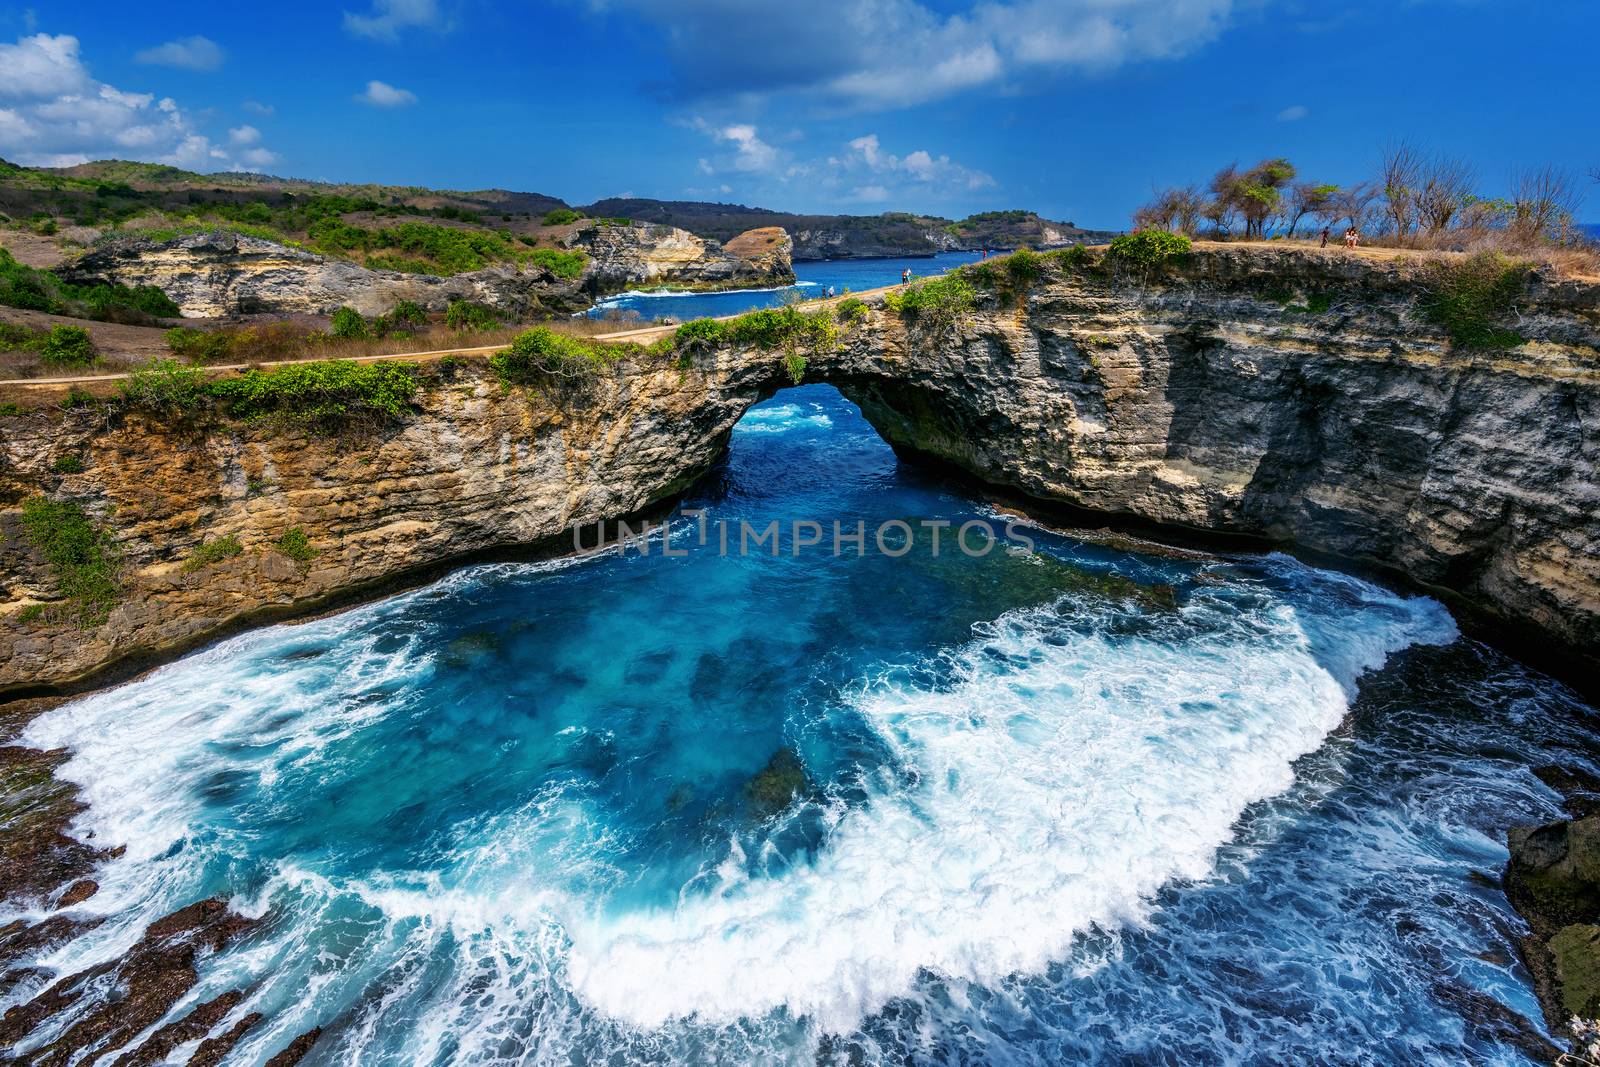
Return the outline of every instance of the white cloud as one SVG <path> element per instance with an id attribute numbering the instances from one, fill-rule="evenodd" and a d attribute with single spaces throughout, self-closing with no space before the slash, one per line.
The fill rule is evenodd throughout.
<path id="1" fill-rule="evenodd" d="M 261 139 L 260 131 L 249 124 L 228 130 L 231 143 L 240 146 L 249 146 L 258 144 Z"/>
<path id="2" fill-rule="evenodd" d="M 745 173 L 774 171 L 780 162 L 780 151 L 760 138 L 757 128 L 750 124 L 738 124 L 715 126 L 697 117 L 690 125 L 720 144 L 732 146 L 733 156 L 723 160 L 720 166 L 705 158 L 700 158 L 697 165 L 702 174 L 712 175 L 729 168 Z"/>
<path id="3" fill-rule="evenodd" d="M 197 71 L 212 71 L 221 67 L 224 57 L 223 49 L 213 41 L 202 36 L 189 36 L 137 52 L 134 59 L 141 64 L 166 66 Z"/>
<path id="4" fill-rule="evenodd" d="M 1292 122 L 1301 120 L 1309 116 L 1309 109 L 1303 105 L 1292 105 L 1281 110 L 1277 116 L 1279 122 Z"/>
<path id="5" fill-rule="evenodd" d="M 366 91 L 355 98 L 359 101 L 376 107 L 391 108 L 408 106 L 417 102 L 417 97 L 410 91 L 398 88 L 378 80 L 372 80 L 367 83 Z"/>
<path id="6" fill-rule="evenodd" d="M 1239 0 L 876 0 L 815 0 L 814 4 L 779 6 L 726 0 L 608 0 L 593 7 L 647 20 L 661 29 L 661 45 L 675 70 L 674 88 L 683 98 L 736 100 L 767 93 L 804 93 L 847 107 L 871 110 L 908 106 L 975 89 L 1007 87 L 1022 79 L 1073 71 L 1104 71 L 1137 61 L 1178 57 L 1209 43 L 1221 33 Z"/>
<path id="7" fill-rule="evenodd" d="M 905 187 L 920 186 L 922 191 L 945 193 L 976 190 L 994 186 L 995 180 L 987 173 L 961 165 L 943 154 L 936 156 L 924 149 L 917 149 L 902 157 L 884 151 L 877 134 L 866 134 L 848 142 L 849 151 L 842 156 L 828 157 L 828 167 L 839 173 L 849 175 L 868 173 Z M 866 187 L 874 190 L 883 187 L 880 182 Z"/>
<path id="8" fill-rule="evenodd" d="M 372 13 L 363 15 L 348 11 L 344 13 L 344 25 L 346 30 L 354 34 L 392 43 L 398 40 L 400 31 L 407 28 L 437 26 L 441 20 L 436 0 L 373 0 Z"/>
<path id="9" fill-rule="evenodd" d="M 272 116 L 275 112 L 275 107 L 255 100 L 247 100 L 242 104 L 243 109 L 254 114 L 262 116 Z"/>
<path id="10" fill-rule="evenodd" d="M 78 39 L 69 35 L 38 34 L 0 45 L 0 139 L 6 158 L 30 166 L 67 166 L 95 159 L 118 158 L 157 162 L 192 169 L 217 170 L 255 164 L 250 155 L 271 154 L 253 141 L 251 152 L 239 158 L 201 133 L 190 116 L 172 98 L 122 90 L 94 79 L 80 57 Z"/>

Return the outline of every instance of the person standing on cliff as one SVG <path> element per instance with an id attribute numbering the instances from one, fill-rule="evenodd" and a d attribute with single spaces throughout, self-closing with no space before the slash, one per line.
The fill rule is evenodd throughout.
<path id="1" fill-rule="evenodd" d="M 1330 228 L 1325 226 L 1321 232 L 1321 237 L 1320 248 L 1326 248 L 1330 238 Z"/>

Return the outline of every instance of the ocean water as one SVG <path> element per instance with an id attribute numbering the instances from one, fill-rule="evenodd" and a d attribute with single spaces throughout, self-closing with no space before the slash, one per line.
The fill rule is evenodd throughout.
<path id="1" fill-rule="evenodd" d="M 239 987 L 268 1019 L 245 1039 L 242 1062 L 260 1062 L 305 1028 L 324 1027 L 309 1064 L 1041 1064 L 1522 1063 L 1461 1014 L 1476 1002 L 1539 1014 L 1512 945 L 1520 927 L 1496 887 L 1504 826 L 1558 811 L 1530 769 L 1545 761 L 1594 765 L 1594 711 L 1557 684 L 1460 635 L 1443 606 L 1279 556 L 1220 556 L 1114 549 L 1014 524 L 896 458 L 837 391 L 811 385 L 781 393 L 738 424 L 727 463 L 695 492 L 663 542 L 552 563 L 471 567 L 429 587 L 321 620 L 252 632 L 34 720 L 25 742 L 73 750 L 61 773 L 84 788 L 80 833 L 128 852 L 104 868 L 94 907 L 116 917 L 40 963 L 67 969 L 108 957 L 160 914 L 215 893 L 266 922 L 204 965 L 193 1002 Z M 789 533 L 742 556 L 738 532 L 778 520 Z M 830 543 L 833 520 L 867 529 L 867 552 Z M 990 522 L 995 546 L 970 527 L 969 555 L 951 542 L 962 523 Z M 794 520 L 823 523 L 822 545 L 796 545 Z M 899 527 L 876 552 L 873 531 L 892 519 Z"/>
<path id="2" fill-rule="evenodd" d="M 715 293 L 628 292 L 603 300 L 585 314 L 603 316 L 619 312 L 638 317 L 641 322 L 670 318 L 682 322 L 704 317 L 731 315 L 768 307 L 776 307 L 796 298 L 806 300 L 820 298 L 831 284 L 839 295 L 899 283 L 902 270 L 909 269 L 918 278 L 941 274 L 954 267 L 979 260 L 981 253 L 954 252 L 925 257 L 878 258 L 794 263 L 797 284 L 783 287 L 735 290 Z"/>

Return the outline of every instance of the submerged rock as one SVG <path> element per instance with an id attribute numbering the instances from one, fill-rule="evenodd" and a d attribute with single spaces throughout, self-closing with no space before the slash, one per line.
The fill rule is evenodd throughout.
<path id="1" fill-rule="evenodd" d="M 775 752 L 764 767 L 746 783 L 744 790 L 748 808 L 755 818 L 766 818 L 783 810 L 796 798 L 810 792 L 810 781 L 803 764 L 792 748 L 784 747 Z"/>

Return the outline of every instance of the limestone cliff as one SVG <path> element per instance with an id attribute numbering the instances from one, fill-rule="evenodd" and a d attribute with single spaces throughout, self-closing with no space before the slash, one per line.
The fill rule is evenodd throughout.
<path id="1" fill-rule="evenodd" d="M 844 332 L 835 350 L 810 353 L 805 379 L 835 382 L 898 449 L 936 457 L 990 483 L 1104 516 L 1180 528 L 1237 533 L 1378 566 L 1459 598 L 1595 663 L 1600 636 L 1600 288 L 1528 276 L 1519 310 L 1520 347 L 1492 354 L 1459 351 L 1418 310 L 1427 292 L 1411 266 L 1304 252 L 1220 248 L 1148 282 L 1060 262 L 1024 291 L 984 292 L 975 311 L 944 321 L 909 322 L 879 306 Z M 778 352 L 720 350 L 695 354 L 688 364 L 643 349 L 587 382 L 545 390 L 504 389 L 481 364 L 439 370 L 404 423 L 362 439 L 330 440 L 289 435 L 264 424 L 177 425 L 89 408 L 0 417 L 0 688 L 69 681 L 123 657 L 162 656 L 260 613 L 304 611 L 331 596 L 473 554 L 532 544 L 560 547 L 570 525 L 631 513 L 679 492 L 716 459 L 743 410 L 789 382 Z M 19 533 L 19 502 L 36 492 L 79 501 L 118 536 L 125 593 L 107 622 L 90 630 L 22 621 L 24 607 L 58 595 L 51 570 Z M 245 552 L 205 567 L 185 566 L 204 539 L 237 535 Z M 272 547 L 290 526 L 308 533 L 317 557 L 299 565 Z M 55 473 L 58 459 L 79 456 L 82 473 Z"/>
<path id="2" fill-rule="evenodd" d="M 642 286 L 675 286 L 717 288 L 788 284 L 795 280 L 791 261 L 792 241 L 781 228 L 772 227 L 744 232 L 723 245 L 674 227 L 643 224 L 601 225 L 578 231 L 573 244 L 589 255 L 590 265 L 586 273 L 587 285 L 596 292 L 614 292 Z"/>
<path id="3" fill-rule="evenodd" d="M 402 298 L 440 312 L 454 299 L 479 301 L 519 317 L 576 310 L 587 306 L 580 279 L 563 279 L 540 267 L 498 266 L 448 277 L 370 269 L 358 264 L 220 228 L 160 242 L 124 238 L 88 253 L 59 271 L 66 279 L 82 284 L 107 283 L 155 286 L 165 291 L 187 317 L 215 318 L 263 313 L 327 314 L 345 304 L 369 316 L 387 313 Z"/>
<path id="4" fill-rule="evenodd" d="M 351 262 L 223 229 L 157 242 L 122 238 L 60 269 L 63 276 L 74 282 L 157 286 L 177 303 L 185 316 L 211 318 L 262 313 L 328 314 L 343 304 L 370 316 L 386 313 L 402 298 L 439 312 L 459 298 L 483 303 L 521 319 L 574 312 L 590 305 L 593 295 L 620 291 L 638 285 L 679 284 L 717 288 L 792 282 L 789 238 L 780 230 L 751 231 L 730 242 L 728 248 L 667 226 L 594 226 L 574 234 L 573 246 L 586 254 L 582 276 L 567 279 L 534 264 L 500 265 L 447 277 L 373 269 Z"/>

